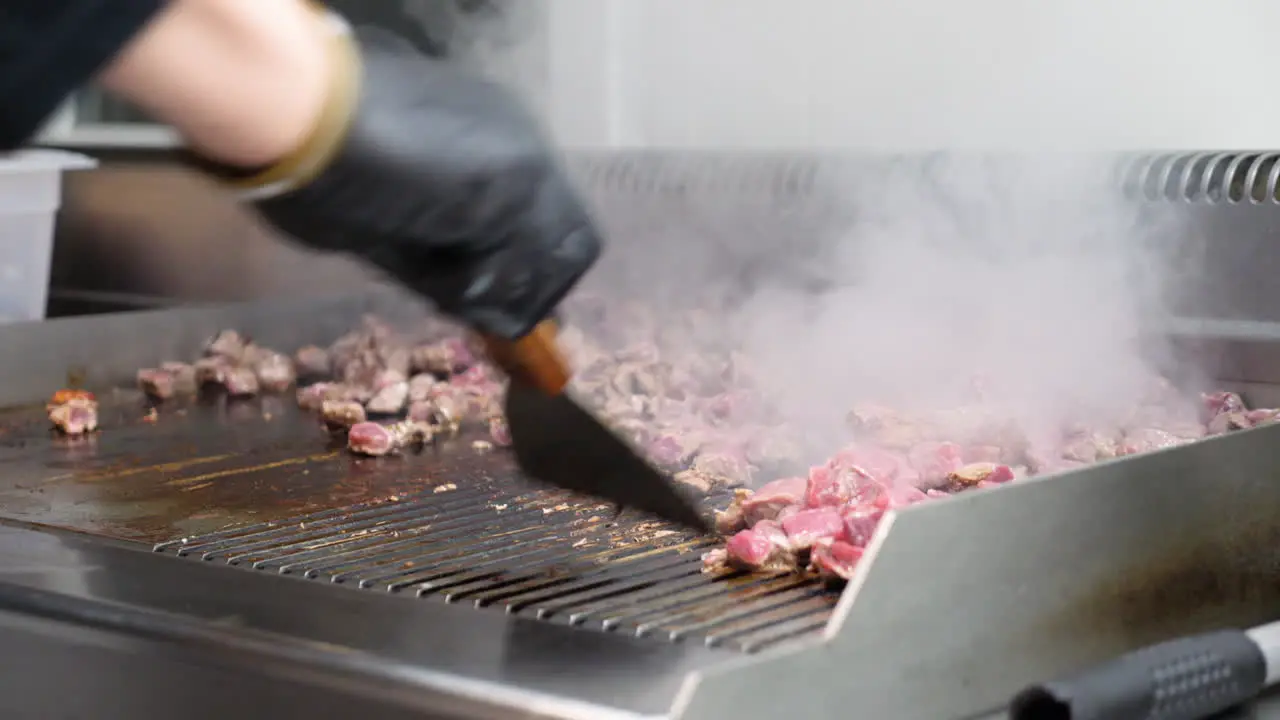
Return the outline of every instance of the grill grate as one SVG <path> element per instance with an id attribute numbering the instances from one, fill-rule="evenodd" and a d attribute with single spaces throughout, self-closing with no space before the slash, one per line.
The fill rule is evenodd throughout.
<path id="1" fill-rule="evenodd" d="M 158 552 L 332 582 L 356 589 L 391 591 L 591 629 L 669 642 L 691 641 L 747 653 L 813 636 L 824 628 L 839 595 L 815 578 L 790 575 L 767 576 L 733 573 L 715 576 L 701 572 L 701 554 L 716 545 L 715 539 L 692 535 L 658 522 L 616 515 L 610 507 L 542 490 L 502 490 L 484 481 L 464 486 L 443 485 L 411 497 L 399 497 L 162 543 L 154 547 Z M 727 497 L 712 497 L 708 501 L 722 506 Z"/>

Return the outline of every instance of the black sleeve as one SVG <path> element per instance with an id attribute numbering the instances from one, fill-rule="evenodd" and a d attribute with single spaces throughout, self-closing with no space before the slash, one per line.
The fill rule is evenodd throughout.
<path id="1" fill-rule="evenodd" d="M 68 95 L 87 83 L 117 53 L 166 5 L 166 0 L 0 0 L 0 151 L 17 147 L 30 138 Z"/>

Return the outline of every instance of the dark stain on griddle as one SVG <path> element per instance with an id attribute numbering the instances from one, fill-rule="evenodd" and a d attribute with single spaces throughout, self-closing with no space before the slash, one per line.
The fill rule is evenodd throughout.
<path id="1" fill-rule="evenodd" d="M 1156 561 L 1115 574 L 1113 582 L 1100 584 L 1067 603 L 1065 611 L 1052 617 L 1047 624 L 1045 642 L 1069 637 L 1080 643 L 1085 635 L 1099 652 L 1114 653 L 1187 634 L 1229 627 L 1248 627 L 1280 618 L 1280 525 L 1272 519 L 1262 518 L 1248 521 L 1226 521 L 1208 531 L 1216 535 L 1179 539 Z"/>
<path id="2" fill-rule="evenodd" d="M 0 517 L 147 543 L 216 530 L 232 524 L 269 521 L 412 493 L 444 484 L 475 484 L 489 478 L 518 478 L 511 456 L 503 451 L 475 452 L 471 442 L 482 436 L 468 433 L 398 457 L 356 458 L 344 453 L 342 441 L 327 434 L 315 420 L 298 409 L 291 395 L 242 401 L 205 397 L 196 402 L 159 404 L 154 422 L 145 420 L 152 406 L 134 391 L 100 394 L 101 431 L 84 438 L 64 438 L 49 429 L 43 406 L 0 410 L 0 476 Z"/>

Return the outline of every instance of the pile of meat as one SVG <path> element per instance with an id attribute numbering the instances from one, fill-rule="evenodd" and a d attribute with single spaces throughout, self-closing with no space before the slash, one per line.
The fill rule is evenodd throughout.
<path id="1" fill-rule="evenodd" d="M 701 493 L 734 488 L 734 499 L 716 518 L 727 545 L 703 557 L 708 572 L 731 568 L 771 572 L 813 571 L 830 578 L 849 579 L 886 510 L 1114 458 L 1170 447 L 1276 420 L 1277 410 L 1249 410 L 1235 393 L 1213 393 L 1195 403 L 1163 381 L 1153 382 L 1145 400 L 1111 430 L 1071 426 L 1040 435 L 1030 434 L 984 404 L 913 416 L 884 407 L 859 407 L 849 414 L 849 436 L 857 440 L 826 462 L 802 473 L 806 450 L 783 417 L 766 403 L 746 359 L 708 335 L 718 324 L 693 312 L 665 324 L 639 305 L 578 297 L 568 306 L 559 341 L 576 371 L 571 390 L 678 481 Z M 373 317 L 326 348 L 306 346 L 290 357 L 259 346 L 231 330 L 218 333 L 195 363 L 170 362 L 137 372 L 140 387 L 158 401 L 216 385 L 232 397 L 283 392 L 298 384 L 297 402 L 335 432 L 345 432 L 350 451 L 373 456 L 392 454 L 467 426 L 486 427 L 494 444 L 511 442 L 501 409 L 506 380 L 480 358 L 460 327 L 438 320 L 411 333 L 399 333 Z M 96 403 L 86 394 L 69 393 L 49 403 L 50 420 L 67 434 L 84 433 L 96 428 Z M 743 488 L 772 479 L 754 492 Z"/>
<path id="2" fill-rule="evenodd" d="M 907 417 L 882 408 L 863 408 L 849 415 L 857 442 L 805 475 L 774 480 L 754 492 L 740 488 L 728 508 L 717 513 L 717 529 L 729 537 L 726 546 L 704 555 L 705 570 L 715 572 L 732 568 L 768 572 L 814 571 L 830 579 L 849 580 L 886 511 L 976 488 L 994 487 L 1024 477 L 1071 469 L 1092 462 L 1177 446 L 1206 437 L 1275 421 L 1280 411 L 1269 409 L 1249 410 L 1236 393 L 1222 392 L 1202 395 L 1197 419 L 1181 417 L 1176 408 L 1185 407 L 1167 384 L 1160 383 L 1149 400 L 1113 433 L 1072 427 L 1051 438 L 1031 438 L 979 411 L 953 411 L 925 417 Z M 943 432 L 960 433 L 948 440 Z"/>
<path id="3" fill-rule="evenodd" d="M 378 457 L 428 442 L 439 432 L 456 433 L 465 423 L 486 423 L 494 443 L 510 443 L 500 411 L 503 384 L 491 367 L 480 363 L 458 327 L 437 321 L 411 339 L 370 316 L 359 329 L 343 336 L 328 348 L 309 346 L 300 349 L 291 357 L 257 345 L 233 330 L 222 331 L 207 344 L 202 357 L 191 364 L 173 361 L 137 372 L 140 389 L 157 401 L 196 393 L 203 388 L 218 387 L 232 398 L 284 392 L 300 382 L 296 401 L 304 409 L 315 413 L 333 432 L 346 432 L 350 451 Z"/>

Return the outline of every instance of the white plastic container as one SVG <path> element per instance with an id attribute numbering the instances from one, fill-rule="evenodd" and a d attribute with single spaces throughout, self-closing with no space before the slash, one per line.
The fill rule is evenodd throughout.
<path id="1" fill-rule="evenodd" d="M 97 165 L 92 158 L 69 152 L 49 150 L 25 150 L 0 155 L 0 323 L 44 320 L 56 217 L 60 206 L 62 173 L 68 170 L 90 169 Z"/>

